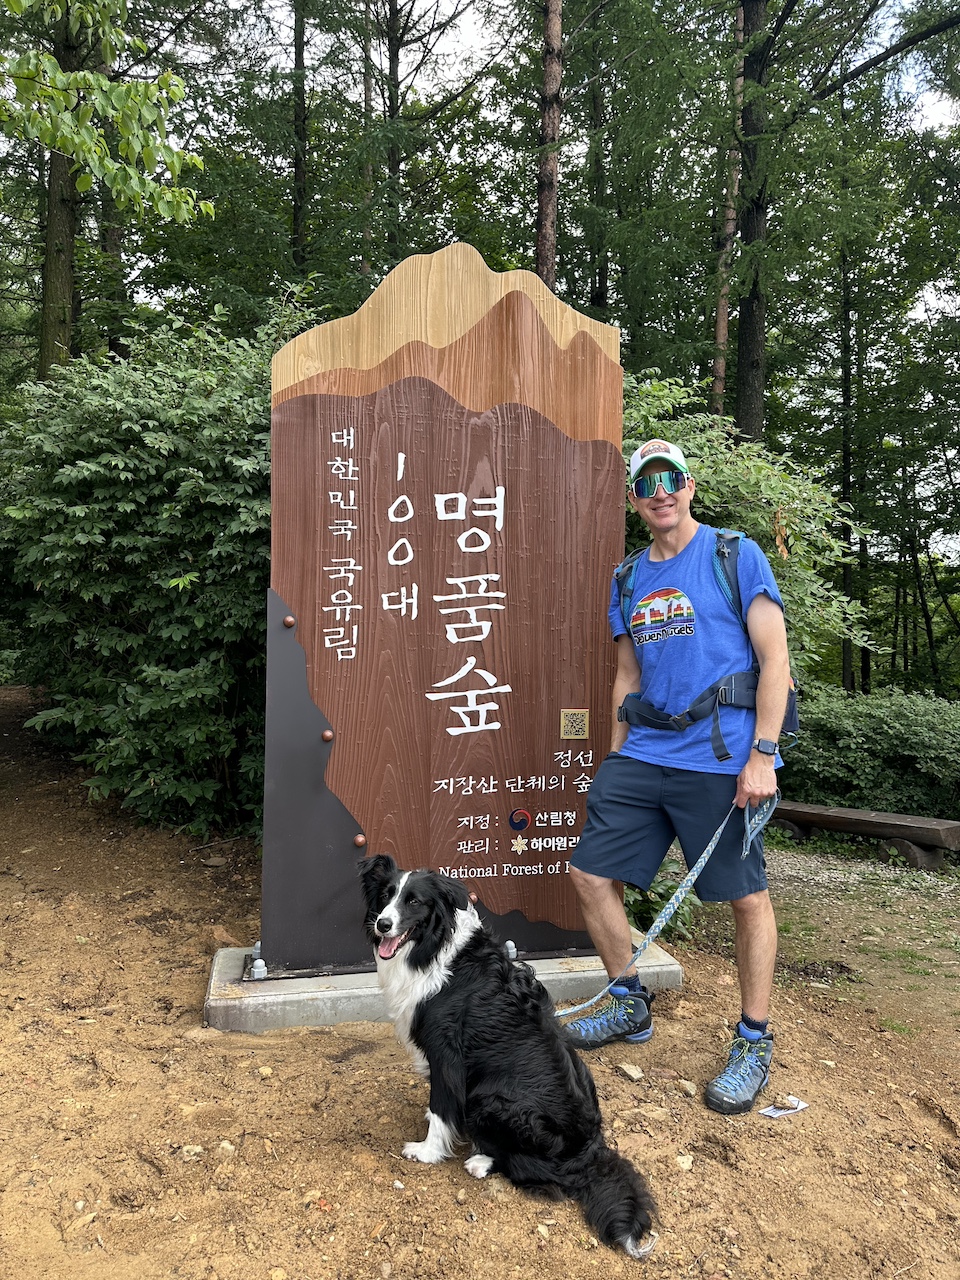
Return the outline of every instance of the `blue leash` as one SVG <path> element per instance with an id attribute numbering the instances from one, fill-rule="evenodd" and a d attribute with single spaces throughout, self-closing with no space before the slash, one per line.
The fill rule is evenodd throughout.
<path id="1" fill-rule="evenodd" d="M 556 1016 L 566 1017 L 583 1011 L 598 1003 L 621 980 L 628 969 L 633 965 L 669 922 L 707 863 L 737 807 L 734 803 L 696 863 L 689 871 L 667 903 L 663 907 L 646 933 L 643 940 L 624 969 L 595 996 L 584 1003 L 556 1011 Z M 753 841 L 770 819 L 781 797 L 778 789 L 775 794 L 762 802 L 750 817 L 750 805 L 744 807 L 744 833 L 741 859 L 746 859 Z"/>

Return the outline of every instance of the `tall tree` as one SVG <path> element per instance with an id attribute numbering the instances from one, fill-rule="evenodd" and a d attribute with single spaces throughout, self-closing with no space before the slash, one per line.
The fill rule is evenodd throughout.
<path id="1" fill-rule="evenodd" d="M 74 272 L 78 195 L 76 167 L 69 156 L 54 148 L 49 152 L 46 201 L 45 251 L 43 263 L 39 361 L 38 372 L 43 379 L 54 364 L 65 362 L 71 353 L 71 337 L 75 304 Z M 51 27 L 51 55 L 65 76 L 73 77 L 81 70 L 89 41 L 73 30 L 65 15 Z"/>
<path id="2" fill-rule="evenodd" d="M 540 97 L 540 124 L 535 253 L 536 272 L 551 290 L 556 286 L 556 266 L 559 142 L 560 138 L 562 61 L 562 0 L 544 0 L 543 43 L 542 67 L 543 75 Z"/>
<path id="3" fill-rule="evenodd" d="M 130 48 L 146 51 L 142 43 L 129 38 L 121 25 L 126 15 L 124 0 L 89 0 L 52 10 L 41 0 L 3 0 L 7 8 L 23 21 L 20 33 L 27 47 L 0 61 L 0 81 L 14 93 L 0 107 L 0 126 L 13 139 L 39 141 L 48 151 L 45 252 L 38 374 L 45 378 L 53 364 L 69 359 L 74 311 L 74 275 L 78 196 L 100 180 L 119 205 L 184 221 L 201 211 L 212 214 L 212 207 L 196 203 L 194 191 L 162 182 L 166 175 L 175 184 L 184 165 L 199 164 L 198 159 L 167 142 L 164 122 L 171 105 L 182 96 L 182 82 L 165 72 L 152 83 L 114 79 L 103 70 L 113 65 L 119 49 Z"/>
<path id="4" fill-rule="evenodd" d="M 740 148 L 737 142 L 743 131 L 742 107 L 744 71 L 742 57 L 744 34 L 744 11 L 742 4 L 737 6 L 734 22 L 734 40 L 737 51 L 730 101 L 731 108 L 730 135 L 726 143 L 725 167 L 721 206 L 718 216 L 717 257 L 717 296 L 714 327 L 714 352 L 711 370 L 711 384 L 708 402 L 711 412 L 721 417 L 724 412 L 729 334 L 730 294 L 732 265 L 737 225 L 737 204 L 739 192 L 741 163 Z"/>
<path id="5" fill-rule="evenodd" d="M 875 670 L 866 647 L 840 646 L 836 677 L 847 689 L 865 692 L 890 677 L 947 688 L 940 652 L 957 634 L 951 616 L 950 541 L 936 547 L 937 531 L 958 527 L 950 506 L 937 503 L 936 475 L 950 476 L 960 445 L 955 415 L 960 399 L 957 325 L 948 304 L 943 315 L 935 298 L 950 299 L 959 283 L 956 253 L 948 247 L 960 232 L 960 178 L 955 159 L 955 138 L 916 131 L 912 103 L 865 79 L 838 96 L 806 130 L 802 170 L 783 176 L 781 236 L 797 242 L 804 268 L 794 279 L 777 281 L 778 330 L 772 384 L 772 429 L 781 445 L 822 468 L 847 506 L 842 529 L 849 557 L 842 574 L 844 591 L 862 606 L 880 642 L 892 650 L 890 660 Z M 938 582 L 946 551 L 945 593 Z M 915 653 L 913 618 L 920 623 Z"/>
<path id="6" fill-rule="evenodd" d="M 306 0 L 293 0 L 294 29 L 293 34 L 294 53 L 293 70 L 293 167 L 292 233 L 291 240 L 293 265 L 297 274 L 303 277 L 306 265 L 307 183 L 308 112 L 307 105 L 305 48 L 306 44 Z"/>
<path id="7" fill-rule="evenodd" d="M 373 97 L 379 100 L 380 120 L 374 123 L 375 137 L 364 162 L 369 166 L 371 154 L 380 153 L 380 164 L 373 164 L 374 184 L 380 186 L 381 217 L 384 224 L 387 263 L 394 266 L 402 255 L 404 224 L 409 213 L 411 188 L 421 150 L 430 150 L 429 133 L 466 99 L 487 73 L 493 61 L 483 50 L 468 60 L 456 59 L 451 73 L 448 51 L 466 15 L 475 9 L 478 0 L 371 0 L 349 25 L 354 51 L 362 54 L 362 83 L 366 89 L 368 76 L 373 88 Z"/>
<path id="8" fill-rule="evenodd" d="M 888 40 L 879 53 L 857 60 L 855 54 L 864 51 L 868 37 L 876 38 L 891 21 L 904 16 L 900 5 L 877 0 L 836 8 L 830 1 L 808 6 L 797 0 L 786 0 L 773 16 L 769 0 L 744 0 L 744 70 L 741 198 L 738 219 L 739 246 L 744 267 L 739 306 L 736 421 L 739 432 L 746 439 L 761 439 L 764 431 L 766 378 L 766 291 L 764 277 L 764 256 L 767 245 L 773 151 L 782 145 L 785 134 L 818 103 L 826 103 L 845 88 L 926 43 L 960 28 L 960 8 L 927 22 L 914 22 L 899 39 Z M 814 66 L 806 71 L 799 93 L 786 83 L 800 50 Z M 781 91 L 776 119 L 770 118 L 774 89 Z M 847 63 L 847 69 L 834 75 L 836 64 Z M 775 70 L 784 83 L 771 81 Z"/>

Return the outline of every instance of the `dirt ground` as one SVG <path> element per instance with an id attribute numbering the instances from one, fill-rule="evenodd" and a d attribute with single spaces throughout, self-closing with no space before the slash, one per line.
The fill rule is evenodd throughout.
<path id="1" fill-rule="evenodd" d="M 43 753 L 19 727 L 27 706 L 23 690 L 0 690 L 0 1018 L 0 1276 L 42 1280 L 322 1280 L 550 1277 L 775 1278 L 958 1280 L 960 1273 L 960 956 L 957 882 L 773 849 L 768 859 L 785 941 L 775 1000 L 776 1055 L 768 1098 L 793 1093 L 810 1105 L 792 1118 L 720 1117 L 694 1096 L 722 1059 L 737 1005 L 727 926 L 717 912 L 705 912 L 692 944 L 676 949 L 686 974 L 682 991 L 658 997 L 652 1041 L 589 1054 L 611 1139 L 648 1176 L 661 1207 L 660 1241 L 647 1263 L 637 1263 L 595 1244 L 573 1204 L 546 1204 L 526 1198 L 497 1178 L 478 1183 L 455 1160 L 435 1168 L 408 1163 L 398 1155 L 404 1140 L 423 1135 L 427 1088 L 413 1076 L 389 1026 L 367 1023 L 254 1037 L 219 1033 L 202 1025 L 204 991 L 214 949 L 258 937 L 258 870 L 254 850 L 236 843 L 198 850 L 191 839 L 137 828 L 111 807 L 88 807 L 77 767 Z M 624 1062 L 643 1071 L 636 1083 L 621 1073 Z"/>

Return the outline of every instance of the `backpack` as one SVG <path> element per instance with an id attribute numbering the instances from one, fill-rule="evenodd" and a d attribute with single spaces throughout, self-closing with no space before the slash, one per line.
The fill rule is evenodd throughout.
<path id="1" fill-rule="evenodd" d="M 732 758 L 720 733 L 719 705 L 730 705 L 750 709 L 755 709 L 759 665 L 755 658 L 751 670 L 723 677 L 701 693 L 684 712 L 671 717 L 641 699 L 639 694 L 629 694 L 618 711 L 618 720 L 653 728 L 680 731 L 696 721 L 712 715 L 711 744 L 718 760 L 723 761 Z M 742 531 L 719 529 L 716 533 L 712 562 L 716 580 L 745 633 L 747 629 L 742 613 L 742 599 L 739 587 L 737 566 L 740 547 L 745 535 Z M 629 611 L 636 566 L 644 549 L 638 549 L 626 557 L 614 571 L 619 593 L 620 607 L 627 633 L 632 636 Z M 795 741 L 799 728 L 796 680 L 791 672 L 786 710 L 781 731 Z M 784 744 L 783 751 L 795 743 Z"/>

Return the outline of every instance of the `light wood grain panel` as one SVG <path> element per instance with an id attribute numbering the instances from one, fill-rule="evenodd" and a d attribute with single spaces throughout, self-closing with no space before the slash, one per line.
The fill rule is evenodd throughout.
<path id="1" fill-rule="evenodd" d="M 478 323 L 450 345 L 439 349 L 420 342 L 408 343 L 372 369 L 346 367 L 326 370 L 282 390 L 275 397 L 275 404 L 295 395 L 312 394 L 364 396 L 408 376 L 427 376 L 462 405 L 480 412 L 502 403 L 523 403 L 537 411 L 574 439 L 606 438 L 618 445 L 621 437 L 622 371 L 584 331 L 576 334 L 566 349 L 557 345 L 531 299 L 525 293 L 513 292 L 500 299 Z"/>
<path id="2" fill-rule="evenodd" d="M 411 256 L 392 271 L 359 310 L 351 316 L 318 326 L 288 343 L 273 359 L 273 395 L 318 374 L 337 367 L 373 368 L 407 343 L 419 342 L 438 348 L 449 346 L 479 322 L 504 295 L 518 291 L 531 299 L 557 345 L 566 349 L 578 333 L 587 333 L 610 360 L 619 363 L 619 330 L 584 316 L 559 300 L 534 273 L 520 271 L 497 273 L 490 271 L 477 251 L 466 244 L 455 244 L 433 254 Z"/>

